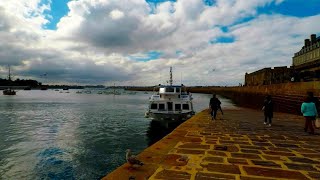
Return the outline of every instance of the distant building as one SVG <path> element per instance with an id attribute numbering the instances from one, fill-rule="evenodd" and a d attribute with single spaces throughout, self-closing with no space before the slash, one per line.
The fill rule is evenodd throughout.
<path id="1" fill-rule="evenodd" d="M 316 81 L 320 80 L 320 37 L 317 37 L 316 34 L 312 34 L 309 39 L 305 39 L 304 45 L 300 51 L 294 54 L 294 56 L 292 59 L 292 65 L 289 69 L 286 66 L 282 67 L 267 68 L 261 69 L 250 74 L 246 73 L 245 76 L 245 85 L 248 86 L 267 85 L 281 83 L 289 82 L 306 81 Z"/>
<path id="2" fill-rule="evenodd" d="M 291 81 L 292 69 L 285 66 L 283 66 L 281 67 L 267 68 L 261 69 L 252 73 L 248 74 L 247 72 L 245 75 L 245 86 L 249 86 L 266 85 L 281 83 L 289 82 Z"/>
<path id="3" fill-rule="evenodd" d="M 320 37 L 316 37 L 316 34 L 312 34 L 309 39 L 305 39 L 304 44 L 304 45 L 299 52 L 295 53 L 292 59 L 292 68 L 294 69 L 296 76 L 300 81 L 306 81 L 319 80 L 320 76 Z"/>

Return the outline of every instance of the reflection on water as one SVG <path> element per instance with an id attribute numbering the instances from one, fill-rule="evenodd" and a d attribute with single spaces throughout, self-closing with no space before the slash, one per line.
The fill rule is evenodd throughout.
<path id="1" fill-rule="evenodd" d="M 160 139 L 174 129 L 173 125 L 166 129 L 156 123 L 144 118 L 144 114 L 147 108 L 148 99 L 150 95 L 139 92 L 134 95 L 103 95 L 92 92 L 92 94 L 79 94 L 72 90 L 68 93 L 60 93 L 56 91 L 19 91 L 16 96 L 0 96 L 0 179 L 98 179 L 125 163 L 125 150 L 129 148 L 136 154 L 141 152 L 147 147 Z M 196 111 L 207 108 L 210 95 L 194 94 L 194 106 Z M 227 105 L 227 101 L 222 104 Z"/>
<path id="2" fill-rule="evenodd" d="M 170 123 L 167 128 L 163 123 L 156 121 L 150 121 L 150 123 L 147 131 L 148 141 L 148 146 L 150 146 L 158 141 L 164 137 L 168 134 L 170 133 L 177 127 L 182 123 L 183 123 L 183 121 L 175 122 Z"/>

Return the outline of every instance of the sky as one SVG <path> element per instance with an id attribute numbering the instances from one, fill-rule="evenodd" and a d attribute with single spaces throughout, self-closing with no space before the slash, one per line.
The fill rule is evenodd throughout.
<path id="1" fill-rule="evenodd" d="M 250 73 L 266 67 L 291 66 L 293 54 L 301 49 L 303 42 L 313 34 L 320 36 L 320 0 L 144 0 L 26 0 L 20 1 L 12 0 L 0 1 L 0 78 L 7 78 L 9 65 L 11 67 L 13 79 L 34 79 L 46 84 L 95 85 L 100 84 L 108 86 L 113 84 L 122 85 L 150 86 L 160 84 L 165 84 L 169 77 L 169 70 L 172 66 L 174 84 L 184 84 L 188 86 L 202 85 L 231 86 L 244 82 L 244 76 L 246 72 Z"/>

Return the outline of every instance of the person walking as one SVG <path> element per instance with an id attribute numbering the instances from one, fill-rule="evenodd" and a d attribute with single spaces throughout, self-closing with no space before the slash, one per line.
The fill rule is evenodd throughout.
<path id="1" fill-rule="evenodd" d="M 310 130 L 309 134 L 315 134 L 314 131 L 314 126 L 312 124 L 313 119 L 317 116 L 317 110 L 315 105 L 312 101 L 312 99 L 309 95 L 303 103 L 302 102 L 301 108 L 301 112 L 303 115 L 305 119 L 305 126 L 304 131 L 307 132 L 309 128 Z"/>
<path id="2" fill-rule="evenodd" d="M 210 100 L 209 107 L 211 110 L 210 115 L 211 113 L 212 120 L 215 119 L 216 121 L 216 117 L 218 109 L 220 109 L 223 114 L 221 107 L 221 103 L 219 99 L 217 98 L 215 94 L 213 94 L 213 96 Z"/>
<path id="3" fill-rule="evenodd" d="M 272 123 L 273 113 L 273 102 L 271 96 L 272 95 L 267 95 L 264 101 L 263 107 L 262 110 L 264 111 L 264 115 L 265 119 L 264 120 L 264 124 L 269 126 L 270 127 Z"/>
<path id="4" fill-rule="evenodd" d="M 320 113 L 320 108 L 319 110 L 320 106 L 320 103 L 318 98 L 316 97 L 314 97 L 313 92 L 307 92 L 307 96 L 310 97 L 311 102 L 313 102 L 315 104 L 317 112 Z M 315 115 L 312 119 L 312 125 L 315 129 L 316 128 L 315 121 L 316 121 L 316 117 Z M 317 114 L 318 118 L 320 114 Z"/>

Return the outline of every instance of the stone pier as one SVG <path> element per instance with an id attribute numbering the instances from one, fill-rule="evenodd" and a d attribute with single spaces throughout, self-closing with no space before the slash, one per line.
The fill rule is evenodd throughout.
<path id="1" fill-rule="evenodd" d="M 225 115 L 218 114 L 218 120 L 211 120 L 208 110 L 204 110 L 179 126 L 171 133 L 139 154 L 138 159 L 144 162 L 144 166 L 135 169 L 126 163 L 102 179 L 108 180 L 126 180 L 130 179 L 143 180 L 148 179 L 155 180 L 159 179 L 172 180 L 209 180 L 220 179 L 253 180 L 284 179 L 320 179 L 320 135 L 310 135 L 303 130 L 304 126 L 304 120 L 302 116 L 280 113 L 275 113 L 272 126 L 270 127 L 263 124 L 263 112 L 255 110 L 243 108 L 229 110 L 224 110 Z M 320 132 L 318 128 L 316 132 Z"/>

